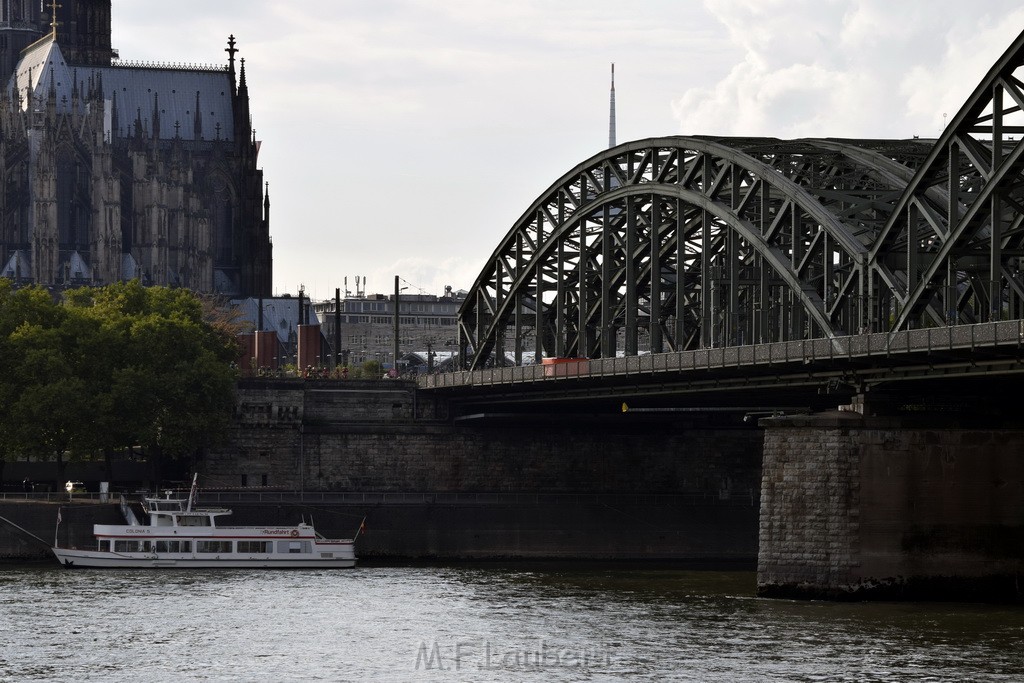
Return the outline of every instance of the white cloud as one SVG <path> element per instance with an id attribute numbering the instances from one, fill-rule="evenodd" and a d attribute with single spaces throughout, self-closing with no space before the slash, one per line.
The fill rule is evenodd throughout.
<path id="1" fill-rule="evenodd" d="M 951 117 L 1023 25 L 1024 13 L 1012 0 L 992 0 L 984 5 L 989 14 L 966 12 L 958 0 L 898 3 L 883 0 L 821 1 L 706 0 L 705 7 L 726 27 L 733 43 L 741 49 L 742 57 L 714 86 L 688 89 L 672 103 L 683 134 L 763 135 L 786 138 L 812 136 L 859 137 L 905 137 L 937 134 L 945 111 Z"/>

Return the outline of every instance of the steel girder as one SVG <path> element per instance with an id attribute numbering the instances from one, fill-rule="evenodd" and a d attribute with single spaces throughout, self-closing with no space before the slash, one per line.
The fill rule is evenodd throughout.
<path id="1" fill-rule="evenodd" d="M 928 148 L 918 143 L 886 143 L 900 154 L 854 148 L 841 141 L 794 141 L 671 137 L 627 143 L 583 162 L 550 187 L 524 214 L 493 253 L 460 312 L 460 337 L 468 368 L 545 356 L 596 357 L 833 335 L 863 328 L 867 324 L 864 274 L 869 244 L 913 171 L 898 159 L 924 157 Z"/>

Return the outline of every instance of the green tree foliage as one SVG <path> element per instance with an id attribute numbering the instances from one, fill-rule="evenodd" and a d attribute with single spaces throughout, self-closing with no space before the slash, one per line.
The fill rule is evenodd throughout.
<path id="1" fill-rule="evenodd" d="M 227 327 L 212 324 L 208 307 L 188 290 L 143 287 L 136 281 L 112 285 L 99 289 L 85 288 L 67 292 L 61 302 L 55 302 L 47 291 L 35 288 L 13 290 L 7 282 L 0 279 L 0 367 L 6 380 L 0 383 L 0 404 L 10 407 L 0 415 L 0 456 L 22 453 L 48 454 L 61 459 L 66 454 L 103 452 L 139 444 L 152 455 L 188 455 L 221 437 L 232 412 L 236 374 L 230 363 L 238 357 L 234 339 Z"/>
<path id="2" fill-rule="evenodd" d="M 380 379 L 384 373 L 382 364 L 376 360 L 368 360 L 363 362 L 361 368 L 361 377 L 368 379 Z"/>

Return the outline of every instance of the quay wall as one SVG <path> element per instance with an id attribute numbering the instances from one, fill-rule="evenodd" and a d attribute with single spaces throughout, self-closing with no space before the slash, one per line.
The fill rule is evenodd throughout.
<path id="1" fill-rule="evenodd" d="M 476 559 L 649 559 L 755 565 L 760 485 L 761 433 L 749 425 L 715 424 L 699 420 L 623 414 L 616 404 L 599 413 L 486 416 L 452 419 L 445 404 L 416 392 L 415 384 L 402 382 L 243 380 L 229 440 L 199 460 L 200 482 L 212 502 L 233 508 L 232 524 L 293 524 L 307 514 L 325 534 L 350 538 L 364 516 L 368 531 L 356 547 L 363 558 Z M 84 545 L 90 540 L 93 511 L 64 510 L 65 532 Z M 41 538 L 52 539 L 56 507 L 28 505 L 22 512 Z M 0 556 L 34 558 L 41 551 L 0 530 Z M 244 496 L 283 495 L 290 490 L 307 492 L 303 502 L 254 502 Z M 329 495 L 364 496 L 357 502 L 330 502 Z M 109 523 L 120 523 L 117 509 Z M 214 497 L 219 488 L 228 499 Z"/>
<path id="2" fill-rule="evenodd" d="M 972 599 L 1020 601 L 1024 598 L 1020 578 L 1024 570 L 1024 431 L 1012 429 L 956 429 L 906 426 L 893 419 L 866 418 L 854 412 L 766 419 L 759 537 L 758 592 L 764 596 L 848 599 Z"/>
<path id="3" fill-rule="evenodd" d="M 762 437 L 759 429 L 741 423 L 715 424 L 700 420 L 623 414 L 616 402 L 602 412 L 470 416 L 453 420 L 446 405 L 405 382 L 314 382 L 256 381 L 241 384 L 229 445 L 209 452 L 200 464 L 202 481 L 211 487 L 265 487 L 307 491 L 434 494 L 553 494 L 546 501 L 510 504 L 459 502 L 378 505 L 366 511 L 370 530 L 362 551 L 378 556 L 446 558 L 565 557 L 635 557 L 724 558 L 753 562 L 757 551 L 757 521 Z M 669 496 L 655 506 L 642 496 L 665 494 Z M 574 494 L 594 496 L 581 502 Z"/>
<path id="4" fill-rule="evenodd" d="M 19 500 L 0 500 L 0 562 L 56 561 L 49 548 L 55 537 L 62 546 L 88 547 L 93 541 L 92 526 L 96 524 L 124 524 L 119 505 L 94 503 L 85 501 L 49 502 L 36 502 L 29 499 Z M 57 521 L 58 509 L 61 513 L 62 521 L 58 527 Z"/>
<path id="5" fill-rule="evenodd" d="M 242 384 L 228 446 L 209 451 L 202 463 L 204 481 L 216 487 L 268 487 L 312 491 L 506 491 L 584 493 L 667 493 L 709 495 L 720 500 L 757 498 L 760 488 L 761 431 L 744 424 L 717 424 L 680 418 L 654 420 L 621 412 L 613 401 L 602 413 L 481 416 L 449 420 L 445 406 L 417 392 L 410 382 L 260 383 Z"/>
<path id="6" fill-rule="evenodd" d="M 232 523 L 253 524 L 293 523 L 312 519 L 319 532 L 332 537 L 351 538 L 365 518 L 365 531 L 357 539 L 357 554 L 361 559 L 431 560 L 559 559 L 564 560 L 672 560 L 754 568 L 755 540 L 745 530 L 756 523 L 757 505 L 748 501 L 703 501 L 671 496 L 514 496 L 492 500 L 445 500 L 443 496 L 409 496 L 420 502 L 334 503 L 232 503 Z"/>

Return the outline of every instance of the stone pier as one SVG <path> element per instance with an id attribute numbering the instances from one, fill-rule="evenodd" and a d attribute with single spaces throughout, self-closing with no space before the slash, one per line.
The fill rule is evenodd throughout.
<path id="1" fill-rule="evenodd" d="M 765 432 L 759 538 L 758 591 L 762 596 L 839 599 L 966 599 L 1021 601 L 1024 591 L 1024 431 L 1007 429 L 956 429 L 937 424 L 932 427 L 910 426 L 898 419 L 865 417 L 857 412 L 838 412 L 809 416 L 789 416 L 761 420 Z"/>

